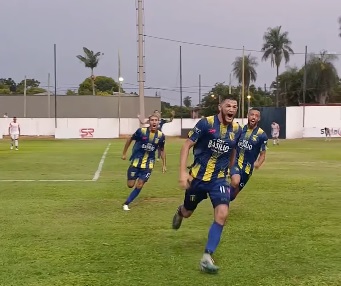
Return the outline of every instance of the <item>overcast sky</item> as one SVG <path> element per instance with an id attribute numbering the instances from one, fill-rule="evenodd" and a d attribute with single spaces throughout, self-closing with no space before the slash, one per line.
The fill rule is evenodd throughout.
<path id="1" fill-rule="evenodd" d="M 57 84 L 60 93 L 65 92 L 67 88 L 74 89 L 91 73 L 77 60 L 76 55 L 82 54 L 82 46 L 104 53 L 95 74 L 110 76 L 117 80 L 117 55 L 120 48 L 122 75 L 125 79 L 124 88 L 130 92 L 137 84 L 137 40 L 135 0 L 12 0 L 1 1 L 0 34 L 0 77 L 11 77 L 18 81 L 25 77 L 38 79 L 46 87 L 48 72 L 53 77 L 53 43 L 57 44 L 58 59 Z M 306 44 L 309 52 L 318 52 L 323 49 L 341 54 L 341 40 L 338 36 L 338 18 L 341 14 L 341 0 L 335 0 L 210 0 L 145 0 L 145 34 L 153 36 L 226 47 L 240 48 L 244 45 L 246 49 L 261 50 L 264 32 L 267 28 L 281 25 L 283 30 L 288 31 L 294 52 L 303 52 Z M 184 88 L 184 96 L 192 96 L 194 104 L 198 103 L 198 75 L 202 74 L 202 82 L 204 94 L 217 82 L 228 82 L 232 61 L 242 52 L 181 44 L 183 53 L 183 86 L 192 88 Z M 168 89 L 179 89 L 179 43 L 146 38 L 145 50 L 146 62 L 146 86 Z M 271 83 L 275 76 L 275 69 L 270 67 L 270 62 L 261 62 L 261 53 L 252 52 L 259 60 L 257 85 L 262 87 Z M 180 102 L 178 92 L 160 90 L 163 100 L 175 104 Z M 289 64 L 299 66 L 304 63 L 304 55 L 293 55 Z M 146 95 L 154 95 L 156 90 L 146 90 Z M 341 73 L 341 59 L 335 64 Z M 286 70 L 282 64 L 280 71 Z"/>

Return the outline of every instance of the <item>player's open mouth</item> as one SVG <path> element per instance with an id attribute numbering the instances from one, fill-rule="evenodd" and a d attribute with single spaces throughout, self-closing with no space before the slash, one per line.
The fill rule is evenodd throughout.
<path id="1" fill-rule="evenodd" d="M 251 123 L 255 123 L 255 119 L 251 119 L 250 121 Z"/>
<path id="2" fill-rule="evenodd" d="M 233 118 L 233 114 L 229 113 L 228 112 L 226 116 L 228 120 L 232 120 Z"/>

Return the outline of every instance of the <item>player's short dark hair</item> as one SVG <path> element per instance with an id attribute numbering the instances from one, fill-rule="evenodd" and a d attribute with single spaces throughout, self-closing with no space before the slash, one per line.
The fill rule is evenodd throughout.
<path id="1" fill-rule="evenodd" d="M 160 116 L 158 115 L 154 112 L 154 113 L 148 116 L 148 119 L 152 118 L 150 117 L 155 117 L 159 119 L 157 120 L 160 120 Z"/>
<path id="2" fill-rule="evenodd" d="M 224 103 L 224 102 L 229 100 L 232 101 L 236 101 L 237 103 L 237 99 L 231 98 L 223 98 L 220 103 L 220 104 Z"/>
<path id="3" fill-rule="evenodd" d="M 256 107 L 253 107 L 249 109 L 249 113 L 251 111 L 259 111 L 257 112 L 261 113 L 261 110 L 260 109 Z"/>

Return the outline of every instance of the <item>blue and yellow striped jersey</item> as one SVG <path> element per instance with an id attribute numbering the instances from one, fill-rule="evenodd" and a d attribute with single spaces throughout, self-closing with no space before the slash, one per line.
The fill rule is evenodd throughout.
<path id="1" fill-rule="evenodd" d="M 226 126 L 220 123 L 217 115 L 204 118 L 202 118 L 188 134 L 188 138 L 196 144 L 193 146 L 194 162 L 191 167 L 190 174 L 195 178 L 204 181 L 210 181 L 219 178 L 226 178 L 231 152 L 236 146 L 241 133 L 241 128 L 238 123 L 232 123 Z"/>
<path id="2" fill-rule="evenodd" d="M 241 135 L 238 143 L 236 159 L 236 163 L 240 169 L 243 169 L 246 174 L 252 173 L 255 161 L 256 161 L 260 153 L 261 152 L 266 150 L 268 138 L 265 132 L 259 127 L 253 129 L 249 129 L 247 125 L 245 125 L 242 130 L 242 134 Z"/>
<path id="3" fill-rule="evenodd" d="M 164 149 L 165 141 L 165 136 L 159 129 L 155 132 L 151 132 L 149 128 L 138 128 L 132 136 L 132 140 L 135 140 L 135 143 L 133 147 L 132 154 L 130 158 L 131 164 L 134 167 L 145 169 L 153 169 L 155 160 L 155 153 L 158 148 L 162 150 Z"/>

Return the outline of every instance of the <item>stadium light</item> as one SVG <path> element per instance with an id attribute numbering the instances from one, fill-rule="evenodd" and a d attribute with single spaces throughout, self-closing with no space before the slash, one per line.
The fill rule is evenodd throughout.
<path id="1" fill-rule="evenodd" d="M 248 111 L 250 109 L 250 105 L 251 95 L 249 95 L 251 94 L 247 95 L 248 105 Z"/>

